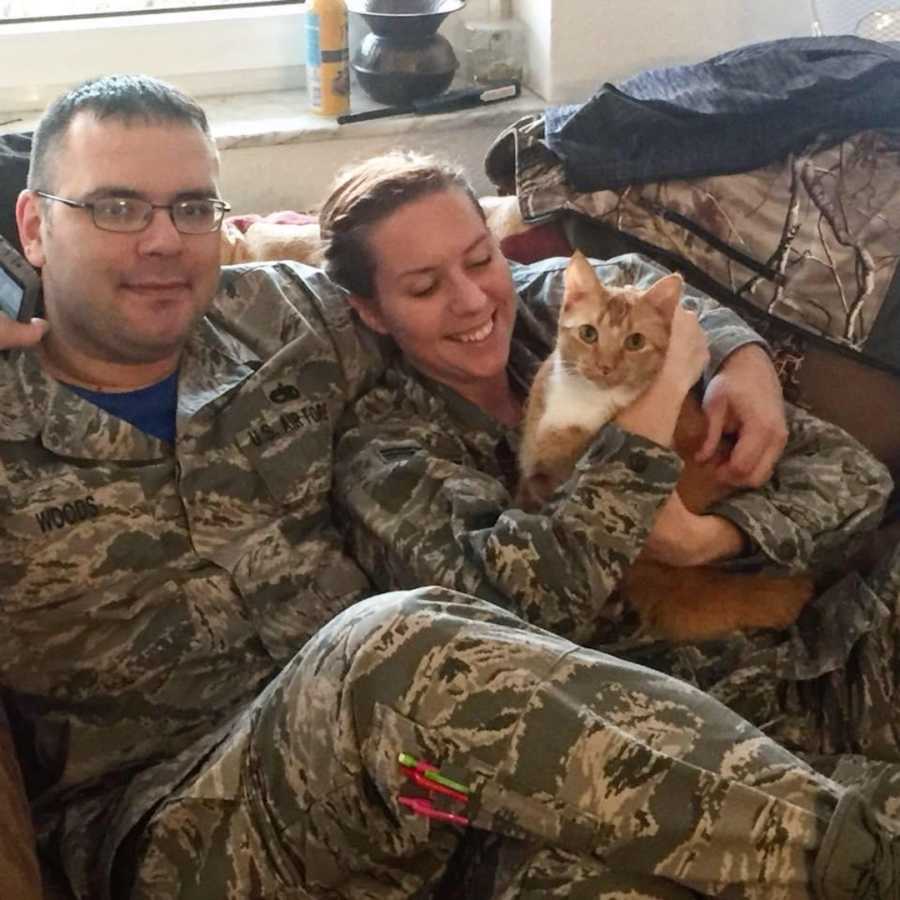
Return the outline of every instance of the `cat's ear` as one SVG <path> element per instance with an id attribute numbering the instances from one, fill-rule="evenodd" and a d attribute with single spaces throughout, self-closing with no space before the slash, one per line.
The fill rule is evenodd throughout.
<path id="1" fill-rule="evenodd" d="M 364 323 L 372 330 L 379 334 L 386 335 L 390 334 L 383 320 L 380 311 L 378 303 L 374 298 L 367 298 L 356 294 L 350 293 L 348 296 L 348 300 L 353 309 L 357 312 Z"/>
<path id="2" fill-rule="evenodd" d="M 586 296 L 597 295 L 598 290 L 603 293 L 603 287 L 593 268 L 581 251 L 576 250 L 569 262 L 564 275 L 564 307 L 570 307 Z"/>
<path id="3" fill-rule="evenodd" d="M 684 282 L 680 274 L 672 273 L 655 282 L 644 294 L 644 301 L 652 304 L 667 321 L 671 319 L 682 295 Z"/>

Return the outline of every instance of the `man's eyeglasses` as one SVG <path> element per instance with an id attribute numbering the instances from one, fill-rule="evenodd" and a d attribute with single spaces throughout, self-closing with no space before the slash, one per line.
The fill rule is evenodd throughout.
<path id="1" fill-rule="evenodd" d="M 167 210 L 175 229 L 182 234 L 205 234 L 219 230 L 225 214 L 232 208 L 224 200 L 203 198 L 182 200 L 171 204 L 154 204 L 143 199 L 127 197 L 106 197 L 90 202 L 81 202 L 40 191 L 34 191 L 37 196 L 72 207 L 90 210 L 94 225 L 99 229 L 112 232 L 136 233 L 144 230 L 151 222 L 154 210 L 159 209 Z"/>

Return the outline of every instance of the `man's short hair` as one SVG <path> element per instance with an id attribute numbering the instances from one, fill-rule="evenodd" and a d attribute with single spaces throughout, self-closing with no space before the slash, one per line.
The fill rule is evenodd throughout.
<path id="1" fill-rule="evenodd" d="M 52 191 L 54 186 L 50 183 L 53 158 L 62 144 L 69 126 L 77 114 L 88 111 L 98 120 L 111 119 L 128 124 L 135 122 L 150 124 L 181 124 L 195 126 L 212 142 L 208 121 L 201 107 L 191 98 L 173 86 L 156 78 L 140 75 L 108 75 L 84 81 L 52 102 L 43 115 L 34 134 L 28 180 L 28 187 L 33 190 Z"/>

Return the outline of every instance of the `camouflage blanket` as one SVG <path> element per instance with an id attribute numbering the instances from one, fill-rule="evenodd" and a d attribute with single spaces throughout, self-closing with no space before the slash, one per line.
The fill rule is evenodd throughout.
<path id="1" fill-rule="evenodd" d="M 578 192 L 567 182 L 562 162 L 544 145 L 544 118 L 531 116 L 520 120 L 495 144 L 487 163 L 489 173 L 502 169 L 501 157 L 514 164 L 515 187 L 524 221 L 536 222 L 565 211 L 581 214 L 698 268 L 733 296 L 763 313 L 878 364 L 900 371 L 900 282 L 896 275 L 900 244 L 900 129 L 861 131 L 828 146 L 815 142 L 782 160 L 748 172 L 631 185 L 613 190 Z"/>

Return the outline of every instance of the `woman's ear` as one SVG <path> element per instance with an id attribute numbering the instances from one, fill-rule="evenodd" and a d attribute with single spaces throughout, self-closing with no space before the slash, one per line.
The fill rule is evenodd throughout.
<path id="1" fill-rule="evenodd" d="M 350 293 L 348 297 L 350 304 L 356 311 L 365 324 L 371 329 L 377 333 L 384 335 L 388 335 L 389 333 L 382 319 L 378 306 L 378 302 L 373 298 L 366 298 L 356 294 Z"/>
<path id="2" fill-rule="evenodd" d="M 18 195 L 16 207 L 16 217 L 19 235 L 25 257 L 35 268 L 41 268 L 45 262 L 45 256 L 42 237 L 42 211 L 40 199 L 33 191 L 25 190 Z"/>

